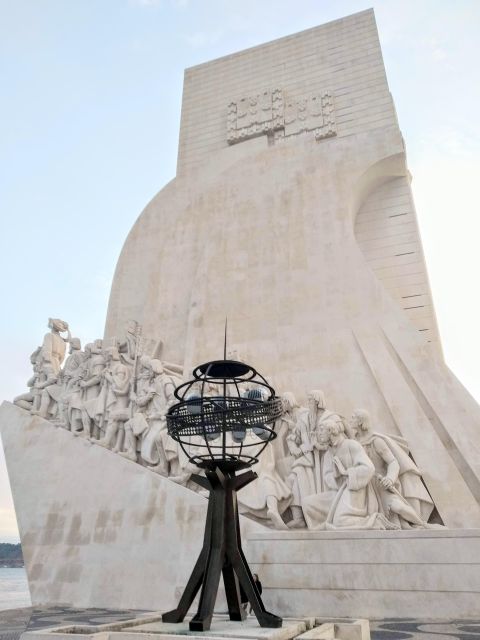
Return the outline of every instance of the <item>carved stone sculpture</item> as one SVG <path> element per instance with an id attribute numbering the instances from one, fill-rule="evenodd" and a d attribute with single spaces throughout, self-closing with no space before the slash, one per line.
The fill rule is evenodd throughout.
<path id="1" fill-rule="evenodd" d="M 336 492 L 325 520 L 316 521 L 319 512 L 323 516 L 323 508 L 317 509 L 318 501 L 323 495 L 306 497 L 303 504 L 305 517 L 310 528 L 343 529 L 391 529 L 398 528 L 387 520 L 385 516 L 379 512 L 379 505 L 372 484 L 376 469 L 359 441 L 346 438 L 344 423 L 337 418 L 333 417 L 326 420 L 322 426 L 323 436 L 328 445 L 328 455 L 325 459 L 325 474 L 326 484 L 330 487 L 336 487 Z"/>
<path id="2" fill-rule="evenodd" d="M 312 390 L 307 393 L 308 407 L 299 412 L 299 427 L 302 434 L 302 443 L 303 449 L 306 453 L 310 450 L 312 452 L 314 479 L 314 491 L 311 493 L 318 493 L 325 490 L 323 461 L 324 453 L 326 447 L 321 436 L 322 424 L 328 419 L 333 418 L 343 421 L 343 418 L 326 407 L 326 402 L 324 393 L 320 390 Z M 302 497 L 309 495 L 303 492 Z"/>
<path id="3" fill-rule="evenodd" d="M 290 473 L 292 461 L 287 442 L 288 436 L 293 425 L 296 425 L 298 417 L 299 405 L 293 393 L 284 391 L 281 395 L 282 404 L 284 411 L 283 415 L 277 422 L 275 426 L 277 437 L 272 443 L 274 454 L 276 461 L 276 466 L 282 478 L 286 479 Z"/>
<path id="4" fill-rule="evenodd" d="M 125 329 L 125 336 L 124 340 L 118 342 L 117 346 L 121 361 L 126 364 L 133 366 L 136 358 L 141 351 L 141 325 L 133 320 L 127 322 Z"/>
<path id="5" fill-rule="evenodd" d="M 289 431 L 286 440 L 291 459 L 291 467 L 287 482 L 291 488 L 292 492 L 292 502 L 290 506 L 292 513 L 292 519 L 288 526 L 292 528 L 299 528 L 305 526 L 305 521 L 303 517 L 302 504 L 302 498 L 315 493 L 314 461 L 312 444 L 309 436 L 308 425 L 308 415 L 307 418 L 298 421 L 292 420 L 288 422 Z M 303 412 L 305 418 L 305 409 Z"/>
<path id="6" fill-rule="evenodd" d="M 100 434 L 100 420 L 103 419 L 103 405 L 99 405 L 98 398 L 101 391 L 103 379 L 103 375 L 106 365 L 106 359 L 103 350 L 103 341 L 99 339 L 85 346 L 85 352 L 84 375 L 82 380 L 80 380 L 79 385 L 82 390 L 82 422 L 84 435 L 90 438 L 93 434 L 94 438 L 98 438 Z"/>
<path id="7" fill-rule="evenodd" d="M 421 480 L 421 473 L 409 455 L 407 443 L 403 438 L 373 432 L 369 414 L 364 410 L 356 410 L 352 416 L 352 427 L 356 433 L 356 437 L 365 449 L 375 468 L 376 475 L 372 483 L 381 509 L 388 519 L 402 528 L 408 528 L 412 526 L 425 527 L 433 508 L 433 503 Z"/>
<path id="8" fill-rule="evenodd" d="M 434 508 L 433 502 L 423 484 L 420 472 L 410 457 L 407 442 L 401 438 L 373 432 L 368 413 L 362 410 L 355 411 L 348 426 L 340 415 L 326 408 L 325 396 L 319 389 L 307 393 L 308 407 L 300 407 L 291 391 L 282 393 L 284 413 L 276 425 L 277 438 L 261 457 L 257 467 L 258 481 L 244 488 L 239 497 L 240 510 L 262 520 L 266 520 L 277 529 L 296 528 L 402 528 L 435 526 L 427 524 Z M 82 434 L 90 440 L 179 483 L 198 491 L 198 487 L 190 482 L 190 476 L 198 471 L 188 460 L 177 442 L 169 437 L 166 427 L 166 412 L 175 401 L 174 390 L 181 382 L 183 367 L 154 358 L 144 351 L 159 351 L 163 343 L 143 340 L 141 325 L 132 321 L 127 323 L 125 339 L 112 339 L 107 349 L 101 339 L 87 344 L 83 353 L 79 339 L 70 337 L 67 323 L 57 319 L 49 319 L 50 332 L 30 357 L 34 373 L 28 382 L 29 391 L 15 398 L 15 404 L 65 427 L 75 435 Z M 248 444 L 261 444 L 261 436 L 252 432 L 247 435 Z M 211 395 L 218 395 L 219 391 L 212 383 L 206 391 Z M 64 361 L 67 341 L 70 345 L 68 358 Z M 247 392 L 255 394 L 257 388 L 251 387 Z"/>
<path id="9" fill-rule="evenodd" d="M 58 402 L 58 418 L 64 425 L 68 429 L 75 433 L 81 432 L 83 427 L 82 416 L 82 390 L 80 383 L 85 373 L 85 353 L 81 351 L 81 344 L 79 338 L 71 338 L 69 354 L 65 362 L 60 378 L 62 385 L 62 390 Z"/>
<path id="10" fill-rule="evenodd" d="M 169 408 L 175 401 L 173 392 L 179 381 L 166 372 L 161 361 L 154 359 L 151 363 L 153 377 L 151 389 L 152 396 L 148 411 L 148 417 L 149 427 L 142 440 L 141 457 L 153 470 L 165 476 L 169 475 L 170 465 L 174 465 L 173 475 L 178 475 L 179 471 L 178 464 L 180 457 L 178 444 L 173 441 L 168 435 L 166 427 L 166 414 Z"/>
<path id="11" fill-rule="evenodd" d="M 151 402 L 153 398 L 154 392 L 151 385 L 153 375 L 150 356 L 145 355 L 140 357 L 138 371 L 135 382 L 135 391 L 132 391 L 130 395 L 131 404 L 130 408 L 131 418 L 124 425 L 125 439 L 124 446 L 124 450 L 119 454 L 133 461 L 137 461 L 138 444 L 143 436 L 150 428 L 145 415 L 148 411 L 148 406 Z"/>
<path id="12" fill-rule="evenodd" d="M 129 418 L 129 406 L 130 400 L 129 396 L 132 372 L 130 367 L 120 362 L 120 356 L 116 347 L 111 347 L 108 351 L 108 360 L 107 367 L 104 374 L 105 384 L 97 401 L 105 400 L 106 422 L 106 428 L 105 435 L 97 443 L 103 446 L 117 452 L 121 451 L 123 444 L 123 425 Z M 100 397 L 104 394 L 104 398 Z"/>
<path id="13" fill-rule="evenodd" d="M 32 354 L 29 358 L 33 368 L 33 376 L 28 380 L 27 385 L 29 388 L 29 392 L 22 394 L 14 398 L 14 404 L 28 411 L 37 410 L 39 407 L 41 394 L 36 384 L 39 382 L 41 358 L 41 352 L 42 348 L 40 345 Z"/>
<path id="14" fill-rule="evenodd" d="M 51 331 L 45 335 L 42 346 L 42 357 L 44 361 L 50 364 L 55 375 L 59 374 L 65 355 L 66 349 L 66 345 L 71 339 L 68 323 L 62 320 L 49 318 L 48 326 Z M 59 334 L 67 332 L 67 338 L 64 338 Z"/>
<path id="15" fill-rule="evenodd" d="M 62 320 L 49 318 L 48 326 L 51 331 L 44 336 L 41 350 L 39 370 L 39 376 L 36 385 L 37 390 L 41 390 L 40 406 L 36 409 L 32 409 L 32 414 L 37 414 L 44 418 L 53 419 L 56 415 L 57 409 L 57 405 L 62 389 L 61 381 L 59 381 L 59 376 L 61 372 L 61 366 L 65 356 L 67 342 L 71 339 L 68 323 Z M 59 334 L 67 332 L 67 338 L 64 338 Z"/>
<path id="16" fill-rule="evenodd" d="M 282 478 L 276 467 L 275 448 L 266 446 L 255 468 L 258 478 L 255 482 L 244 487 L 238 497 L 239 509 L 243 512 L 247 512 L 258 518 L 269 520 L 276 529 L 288 529 L 282 515 L 290 505 L 292 501 L 292 492 L 289 486 Z M 246 446 L 263 442 L 253 429 L 247 433 L 244 442 Z"/>

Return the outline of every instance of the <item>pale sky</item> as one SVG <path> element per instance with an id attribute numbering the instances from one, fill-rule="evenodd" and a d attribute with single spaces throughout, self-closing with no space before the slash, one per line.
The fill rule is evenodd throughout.
<path id="1" fill-rule="evenodd" d="M 0 399 L 10 399 L 23 391 L 30 374 L 29 355 L 42 340 L 48 316 L 65 318 L 83 343 L 102 336 L 110 286 L 117 258 L 129 230 L 146 203 L 174 176 L 184 68 L 374 6 L 388 79 L 406 144 L 422 238 L 446 361 L 470 392 L 480 401 L 479 348 L 480 305 L 478 279 L 480 272 L 480 229 L 477 181 L 480 176 L 480 37 L 480 2 L 476 0 L 383 0 L 378 2 L 355 0 L 47 0 L 0 0 L 0 209 L 2 224 L 0 243 L 2 312 L 0 319 Z M 2 451 L 0 455 L 0 541 L 17 541 L 18 535 Z"/>

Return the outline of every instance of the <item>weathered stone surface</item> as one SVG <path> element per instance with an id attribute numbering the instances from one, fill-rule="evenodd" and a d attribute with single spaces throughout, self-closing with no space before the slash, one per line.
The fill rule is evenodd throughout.
<path id="1" fill-rule="evenodd" d="M 78 607 L 104 607 L 132 609 L 174 608 L 202 545 L 207 502 L 204 497 L 84 439 L 74 437 L 68 432 L 9 403 L 3 403 L 0 409 L 0 429 L 13 495 L 33 605 L 62 604 Z M 260 526 L 244 520 L 245 531 Z"/>
<path id="2" fill-rule="evenodd" d="M 250 534 L 248 544 L 249 560 L 254 570 L 258 572 L 266 586 L 263 595 L 266 606 L 285 615 L 303 615 L 316 613 L 327 621 L 332 620 L 332 616 L 347 617 L 379 618 L 403 616 L 439 619 L 480 617 L 480 530 L 443 530 L 375 531 L 272 532 Z"/>
<path id="3" fill-rule="evenodd" d="M 373 12 L 369 10 L 186 70 L 177 175 L 147 206 L 129 234 L 118 263 L 110 297 L 105 337 L 116 336 L 129 318 L 137 318 L 148 335 L 162 334 L 166 360 L 183 364 L 186 372 L 195 364 L 221 355 L 224 318 L 228 316 L 229 346 L 268 376 L 276 389 L 292 391 L 303 406 L 308 389 L 322 389 L 334 410 L 346 417 L 360 407 L 371 413 L 373 429 L 405 437 L 442 521 L 448 528 L 480 527 L 480 408 L 443 363 L 411 192 L 404 145 L 385 75 Z"/>
<path id="4" fill-rule="evenodd" d="M 103 624 L 95 626 L 59 626 L 42 630 L 28 631 L 22 635 L 22 640 L 69 640 L 73 637 L 82 640 L 168 640 L 173 636 L 195 639 L 202 638 L 220 640 L 292 640 L 296 637 L 300 640 L 370 640 L 368 620 L 358 620 L 327 623 L 320 622 L 318 626 L 314 627 L 315 619 L 285 619 L 281 628 L 261 628 L 255 618 L 249 618 L 241 622 L 232 622 L 225 616 L 218 615 L 214 617 L 211 630 L 197 636 L 188 629 L 188 622 L 176 624 L 162 622 L 160 614 L 149 614 L 144 620 L 138 619 L 110 624 Z"/>

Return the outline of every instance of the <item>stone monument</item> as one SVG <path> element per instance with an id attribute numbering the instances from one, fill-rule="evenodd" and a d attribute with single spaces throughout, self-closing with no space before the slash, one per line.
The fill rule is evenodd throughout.
<path id="1" fill-rule="evenodd" d="M 144 209 L 125 242 L 113 282 L 104 337 L 81 347 L 64 320 L 49 320 L 50 332 L 31 356 L 33 372 L 27 391 L 0 409 L 0 424 L 34 604 L 172 609 L 187 581 L 190 555 L 179 555 L 179 548 L 196 555 L 207 501 L 190 476 L 198 471 L 167 432 L 165 417 L 173 401 L 173 389 L 190 376 L 193 365 L 218 356 L 225 317 L 229 319 L 230 350 L 268 375 L 281 394 L 284 414 L 276 422 L 277 438 L 256 466 L 258 480 L 238 493 L 240 521 L 248 562 L 261 574 L 266 606 L 286 616 L 317 615 L 360 617 L 468 617 L 480 614 L 480 408 L 444 363 L 412 197 L 404 145 L 387 82 L 372 9 L 189 69 L 185 73 L 177 175 Z M 262 393 L 253 386 L 247 393 L 260 402 Z M 203 391 L 215 398 L 215 385 Z"/>

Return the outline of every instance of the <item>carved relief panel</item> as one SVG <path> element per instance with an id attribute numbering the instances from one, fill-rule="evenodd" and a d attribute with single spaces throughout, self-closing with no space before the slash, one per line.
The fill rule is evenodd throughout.
<path id="1" fill-rule="evenodd" d="M 274 90 L 251 96 L 245 97 L 235 102 L 231 102 L 228 107 L 227 128 L 227 139 L 229 144 L 234 144 L 261 135 L 270 133 L 283 127 L 283 98 L 280 90 Z"/>
<path id="2" fill-rule="evenodd" d="M 230 103 L 228 107 L 227 124 L 227 140 L 229 144 L 235 144 L 265 134 L 270 135 L 273 141 L 313 131 L 316 140 L 336 135 L 336 128 L 333 97 L 331 93 L 327 92 L 297 98 L 286 96 L 279 88 L 263 93 L 245 97 Z"/>

